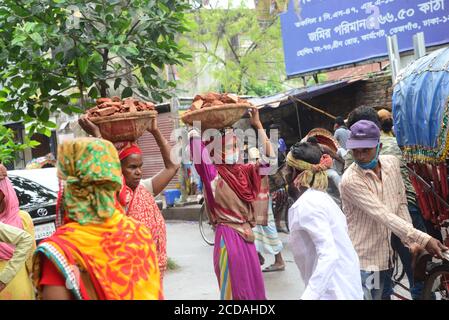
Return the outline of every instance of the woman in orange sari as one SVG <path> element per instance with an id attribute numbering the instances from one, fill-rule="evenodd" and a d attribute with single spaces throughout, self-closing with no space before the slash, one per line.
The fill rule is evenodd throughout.
<path id="1" fill-rule="evenodd" d="M 53 236 L 40 243 L 34 255 L 34 279 L 41 299 L 106 299 L 110 300 L 161 299 L 160 277 L 155 246 L 150 233 L 144 226 L 127 217 L 116 198 L 116 194 L 121 188 L 121 169 L 117 152 L 112 143 L 104 140 L 89 138 L 82 138 L 64 142 L 58 148 L 58 177 L 65 182 L 65 186 L 59 197 L 64 213 L 64 223 Z"/>

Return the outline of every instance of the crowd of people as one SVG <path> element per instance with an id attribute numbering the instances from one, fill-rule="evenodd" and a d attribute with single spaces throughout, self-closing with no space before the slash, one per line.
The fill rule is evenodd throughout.
<path id="1" fill-rule="evenodd" d="M 265 300 L 266 296 L 263 273 L 286 270 L 282 255 L 283 245 L 278 232 L 286 232 L 281 226 L 281 216 L 288 208 L 289 246 L 305 285 L 301 299 L 391 299 L 393 271 L 400 258 L 410 284 L 413 298 L 419 299 L 423 285 L 413 280 L 413 258 L 424 250 L 439 258 L 446 249 L 439 234 L 422 218 L 407 171 L 394 135 L 391 113 L 362 106 L 352 111 L 345 122 L 342 116 L 335 119 L 334 136 L 337 143 L 334 151 L 313 137 L 297 142 L 288 150 L 283 139 L 279 140 L 277 154 L 265 131 L 256 108 L 250 110 L 250 124 L 259 132 L 262 149 L 249 149 L 250 162 L 242 164 L 236 135 L 225 134 L 229 129 L 222 130 L 220 162 L 211 161 L 212 155 L 205 151 L 210 141 L 203 141 L 200 132 L 191 129 L 189 136 L 191 156 L 203 160 L 193 165 L 201 180 L 210 221 L 215 227 L 213 262 L 221 300 Z M 4 167 L 0 165 L 0 299 L 163 299 L 163 278 L 167 269 L 166 234 L 165 221 L 154 199 L 168 184 L 180 167 L 170 157 L 171 147 L 156 126 L 149 129 L 159 147 L 164 163 L 164 169 L 152 178 L 142 179 L 143 151 L 132 141 L 113 143 L 102 139 L 99 129 L 84 116 L 79 123 L 91 137 L 66 141 L 58 146 L 57 164 L 59 181 L 57 231 L 36 247 L 32 220 L 26 212 L 20 210 L 16 195 Z M 274 256 L 274 262 L 264 269 L 265 255 Z M 273 172 L 270 161 L 276 161 L 279 169 Z M 289 209 L 288 198 L 295 200 Z"/>

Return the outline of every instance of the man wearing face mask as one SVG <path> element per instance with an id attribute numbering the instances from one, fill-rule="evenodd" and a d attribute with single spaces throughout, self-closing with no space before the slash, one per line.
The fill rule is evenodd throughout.
<path id="1" fill-rule="evenodd" d="M 400 238 L 402 242 L 412 250 L 417 250 L 422 247 L 435 256 L 442 258 L 442 251 L 448 250 L 439 241 L 413 227 L 407 208 L 407 202 L 404 185 L 401 178 L 399 161 L 395 156 L 384 155 L 378 156 L 382 146 L 380 142 L 380 130 L 374 122 L 366 120 L 360 120 L 350 127 L 350 136 L 347 142 L 347 148 L 351 150 L 355 161 L 344 173 L 340 187 L 343 210 L 347 218 L 349 234 L 360 260 L 362 284 L 366 299 L 380 300 L 385 281 L 389 275 L 388 271 L 392 266 L 391 260 L 393 252 L 390 244 L 391 232 Z"/>

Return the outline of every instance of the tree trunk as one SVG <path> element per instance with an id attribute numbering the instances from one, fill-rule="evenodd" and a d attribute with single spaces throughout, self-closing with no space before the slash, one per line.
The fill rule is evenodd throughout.
<path id="1" fill-rule="evenodd" d="M 101 98 L 102 97 L 107 97 L 108 93 L 108 86 L 106 82 L 106 80 L 100 80 L 99 82 L 100 87 L 99 89 Z M 107 68 L 108 57 L 109 51 L 107 48 L 105 48 L 102 56 L 103 60 L 102 71 L 103 69 L 104 74 L 106 74 Z"/>

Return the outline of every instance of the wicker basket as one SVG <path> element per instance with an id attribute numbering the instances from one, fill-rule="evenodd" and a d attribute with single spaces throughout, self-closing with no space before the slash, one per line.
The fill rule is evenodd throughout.
<path id="1" fill-rule="evenodd" d="M 313 128 L 306 136 L 302 141 L 306 142 L 308 138 L 312 136 L 316 138 L 319 144 L 323 144 L 329 147 L 332 151 L 336 152 L 337 150 L 340 146 L 338 142 L 334 137 L 331 132 L 323 128 Z"/>
<path id="2" fill-rule="evenodd" d="M 105 139 L 113 142 L 122 141 L 135 141 L 151 126 L 155 124 L 155 120 L 157 116 L 157 111 L 150 110 L 148 111 L 144 111 L 129 113 L 121 113 L 104 117 L 90 118 L 91 121 L 98 126 L 102 136 Z"/>
<path id="3" fill-rule="evenodd" d="M 242 117 L 249 108 L 252 106 L 248 104 L 225 104 L 223 105 L 215 106 L 204 108 L 202 109 L 184 113 L 181 118 L 184 123 L 192 126 L 194 121 L 199 121 L 201 124 L 201 129 L 203 130 L 212 128 L 219 129 L 230 127 L 236 122 L 242 118 Z"/>

